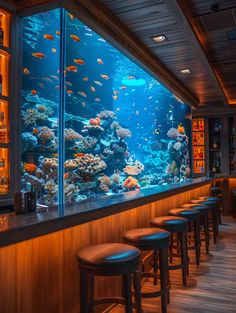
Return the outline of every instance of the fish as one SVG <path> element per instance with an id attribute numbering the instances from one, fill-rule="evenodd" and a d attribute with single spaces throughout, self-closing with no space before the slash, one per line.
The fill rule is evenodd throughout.
<path id="1" fill-rule="evenodd" d="M 102 86 L 102 83 L 96 80 L 95 79 L 94 83 L 99 86 Z"/>
<path id="2" fill-rule="evenodd" d="M 33 95 L 37 95 L 37 91 L 34 89 L 35 90 L 31 90 L 31 94 Z"/>
<path id="3" fill-rule="evenodd" d="M 77 66 L 73 65 L 69 66 L 65 69 L 68 71 L 77 72 Z"/>
<path id="4" fill-rule="evenodd" d="M 95 98 L 96 103 L 97 102 L 100 102 L 100 98 Z"/>
<path id="5" fill-rule="evenodd" d="M 126 86 L 122 86 L 121 85 L 120 90 L 126 90 L 128 88 Z"/>
<path id="6" fill-rule="evenodd" d="M 37 168 L 37 166 L 33 163 L 24 163 L 24 165 L 23 165 L 25 170 L 29 172 L 35 172 Z"/>
<path id="7" fill-rule="evenodd" d="M 114 101 L 118 100 L 118 96 L 116 95 L 111 96 L 113 97 Z"/>
<path id="8" fill-rule="evenodd" d="M 54 40 L 54 36 L 50 34 L 44 34 L 43 38 L 44 36 L 44 39 L 50 40 Z"/>
<path id="9" fill-rule="evenodd" d="M 160 128 L 156 128 L 153 133 L 153 134 L 158 135 L 161 133 L 161 129 Z"/>
<path id="10" fill-rule="evenodd" d="M 79 37 L 75 35 L 71 34 L 70 36 L 72 40 L 74 40 L 76 42 L 80 42 L 81 41 Z"/>
<path id="11" fill-rule="evenodd" d="M 52 48 L 51 50 L 53 54 L 54 52 L 54 55 L 57 51 L 56 48 Z"/>
<path id="12" fill-rule="evenodd" d="M 83 102 L 80 104 L 84 107 L 87 105 L 85 104 L 87 103 Z"/>
<path id="13" fill-rule="evenodd" d="M 69 95 L 73 94 L 73 91 L 68 89 L 67 92 L 68 96 Z"/>
<path id="14" fill-rule="evenodd" d="M 60 31 L 57 31 L 55 32 L 57 36 L 60 36 L 61 32 L 60 34 Z"/>
<path id="15" fill-rule="evenodd" d="M 81 65 L 84 65 L 85 63 L 85 61 L 81 59 L 74 59 L 74 63 Z"/>
<path id="16" fill-rule="evenodd" d="M 45 54 L 40 52 L 35 52 L 37 53 L 32 53 L 32 56 L 36 58 L 41 59 L 45 58 L 47 56 Z"/>
<path id="17" fill-rule="evenodd" d="M 182 123 L 180 123 L 177 128 L 178 132 L 183 135 L 184 133 L 185 135 L 185 129 Z"/>
<path id="18" fill-rule="evenodd" d="M 65 85 L 68 86 L 70 86 L 71 88 L 72 84 L 72 83 L 68 81 L 65 81 Z"/>
<path id="19" fill-rule="evenodd" d="M 139 115 L 139 111 L 137 110 L 135 113 L 135 115 Z"/>
<path id="20" fill-rule="evenodd" d="M 133 92 L 137 89 L 132 89 L 131 92 Z"/>
<path id="21" fill-rule="evenodd" d="M 68 12 L 67 14 L 70 18 L 72 21 L 74 19 L 74 15 Z"/>
<path id="22" fill-rule="evenodd" d="M 103 60 L 99 58 L 97 58 L 97 63 L 101 65 L 103 64 Z"/>
<path id="23" fill-rule="evenodd" d="M 85 33 L 86 36 L 90 36 L 90 37 L 94 35 L 90 33 Z"/>
<path id="24" fill-rule="evenodd" d="M 29 71 L 28 68 L 24 68 L 23 71 L 23 72 L 25 75 L 29 75 Z"/>
<path id="25" fill-rule="evenodd" d="M 100 77 L 106 80 L 109 80 L 110 78 L 108 75 L 104 74 L 100 74 Z"/>
<path id="26" fill-rule="evenodd" d="M 128 78 L 130 80 L 134 80 L 136 78 L 133 76 L 129 75 Z"/>
<path id="27" fill-rule="evenodd" d="M 120 108 L 118 108 L 117 107 L 116 112 L 120 111 Z"/>
<path id="28" fill-rule="evenodd" d="M 59 80 L 59 78 L 55 75 L 51 75 L 49 76 L 55 79 L 55 80 Z"/>
<path id="29" fill-rule="evenodd" d="M 67 172 L 63 174 L 65 175 L 63 176 L 65 180 L 69 179 L 70 175 L 70 174 L 71 173 Z"/>
<path id="30" fill-rule="evenodd" d="M 86 81 L 84 82 L 88 81 L 88 77 L 83 77 L 83 81 Z"/>
<path id="31" fill-rule="evenodd" d="M 113 92 L 115 95 L 119 95 L 119 91 L 115 91 L 117 90 L 113 91 Z"/>
<path id="32" fill-rule="evenodd" d="M 149 100 L 153 98 L 154 97 L 150 96 L 148 98 Z"/>
<path id="33" fill-rule="evenodd" d="M 92 85 L 91 88 L 90 88 L 92 92 L 95 92 L 96 91 L 94 87 Z"/>
<path id="34" fill-rule="evenodd" d="M 86 93 L 82 91 L 78 91 L 78 94 L 82 96 L 83 97 L 87 97 L 87 94 Z"/>
<path id="35" fill-rule="evenodd" d="M 52 82 L 52 79 L 51 79 L 47 77 L 43 77 L 43 80 L 48 82 Z"/>
<path id="36" fill-rule="evenodd" d="M 39 133 L 39 132 L 38 128 L 33 128 L 32 133 L 35 135 Z"/>

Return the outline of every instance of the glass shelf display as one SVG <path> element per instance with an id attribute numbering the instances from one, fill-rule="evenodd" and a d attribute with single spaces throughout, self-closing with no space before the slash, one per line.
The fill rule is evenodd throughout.
<path id="1" fill-rule="evenodd" d="M 222 172 L 222 168 L 221 149 L 221 122 L 220 118 L 210 118 L 209 121 L 209 168 L 211 172 L 218 174 Z"/>
<path id="2" fill-rule="evenodd" d="M 196 174 L 204 174 L 205 172 L 205 136 L 204 132 L 205 128 L 205 122 L 203 118 L 196 118 L 192 120 L 192 134 L 193 154 L 193 173 Z"/>
<path id="3" fill-rule="evenodd" d="M 2 193 L 4 194 L 9 192 L 9 173 L 10 175 L 9 166 L 9 149 L 7 148 L 0 148 L 0 193 Z"/>

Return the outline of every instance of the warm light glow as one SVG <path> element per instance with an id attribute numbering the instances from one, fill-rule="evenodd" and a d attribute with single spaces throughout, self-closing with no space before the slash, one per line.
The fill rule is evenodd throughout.
<path id="1" fill-rule="evenodd" d="M 0 100 L 0 144 L 3 143 L 9 143 L 9 124 L 8 107 L 8 102 L 6 101 Z"/>
<path id="2" fill-rule="evenodd" d="M 183 74 L 191 74 L 191 70 L 187 68 L 188 69 L 182 69 L 179 71 Z"/>
<path id="3" fill-rule="evenodd" d="M 5 51 L 1 51 L 0 49 L 0 72 L 2 76 L 2 95 L 5 96 L 9 96 L 9 56 Z"/>
<path id="4" fill-rule="evenodd" d="M 9 191 L 9 149 L 7 148 L 0 148 L 0 193 L 8 193 Z"/>
<path id="5" fill-rule="evenodd" d="M 161 43 L 169 41 L 168 40 L 166 36 L 162 34 L 163 35 L 159 35 L 152 37 L 152 40 L 156 43 Z"/>
<path id="6" fill-rule="evenodd" d="M 10 21 L 11 15 L 7 12 L 1 9 L 0 10 L 0 16 L 1 26 L 4 32 L 4 36 L 3 45 L 8 48 L 9 48 L 9 37 Z"/>

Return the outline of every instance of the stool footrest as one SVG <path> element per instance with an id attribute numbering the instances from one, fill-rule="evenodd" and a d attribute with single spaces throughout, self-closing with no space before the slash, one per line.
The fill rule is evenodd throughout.
<path id="1" fill-rule="evenodd" d="M 125 302 L 125 299 L 121 297 L 100 297 L 102 298 L 98 298 L 93 300 L 93 304 L 96 305 L 111 303 L 123 304 L 124 306 Z"/>
<path id="2" fill-rule="evenodd" d="M 160 291 L 156 291 L 154 292 L 141 292 L 141 297 L 144 298 L 149 298 L 158 297 L 162 296 L 162 292 Z"/>

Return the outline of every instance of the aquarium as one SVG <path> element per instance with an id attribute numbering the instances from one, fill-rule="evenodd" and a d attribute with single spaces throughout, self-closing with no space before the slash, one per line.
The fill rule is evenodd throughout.
<path id="1" fill-rule="evenodd" d="M 53 205 L 59 202 L 72 203 L 103 196 L 110 196 L 133 190 L 185 181 L 191 177 L 190 153 L 191 149 L 191 108 L 164 86 L 153 76 L 85 24 L 64 9 L 58 9 L 23 18 L 23 28 L 22 93 L 21 120 L 22 190 L 36 190 L 39 204 Z"/>

